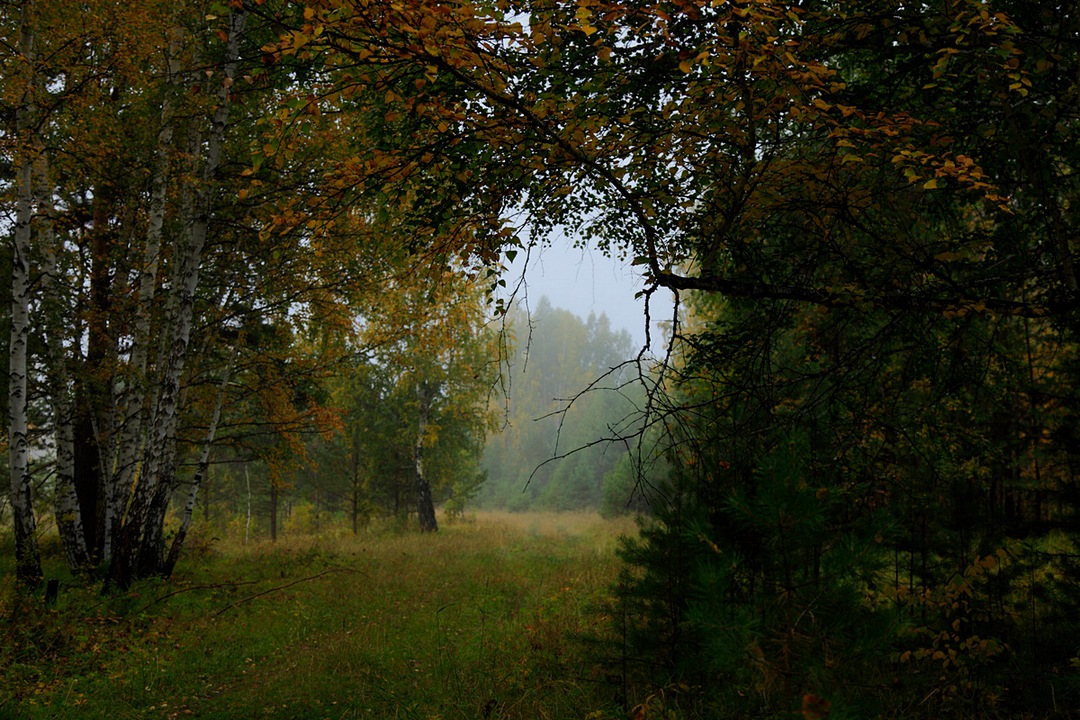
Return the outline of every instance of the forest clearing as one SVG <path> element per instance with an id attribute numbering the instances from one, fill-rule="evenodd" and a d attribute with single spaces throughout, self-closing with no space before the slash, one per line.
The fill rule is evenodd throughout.
<path id="1" fill-rule="evenodd" d="M 1034 0 L 656 0 L 10 0 L 0 3 L 0 268 L 2 370 L 7 382 L 6 490 L 0 491 L 0 587 L 3 591 L 0 718 L 568 718 L 662 720 L 1073 720 L 1080 706 L 1080 4 Z M 635 272 L 645 338 L 638 342 L 602 314 L 583 317 L 527 288 L 527 269 L 558 243 L 605 255 Z M 610 523 L 573 515 L 471 515 L 477 511 L 596 511 Z M 636 538 L 614 542 L 637 515 L 646 519 Z"/>
<path id="2" fill-rule="evenodd" d="M 101 598 L 97 588 L 64 582 L 54 607 L 42 611 L 41 597 L 17 599 L 9 567 L 12 553 L 3 551 L 5 586 L 2 593 L 3 617 L 22 616 L 22 622 L 5 624 L 0 653 L 0 717 L 25 719 L 98 718 L 329 718 L 578 718 L 613 707 L 621 688 L 597 671 L 596 655 L 582 639 L 605 632 L 601 607 L 618 570 L 614 554 L 616 536 L 635 528 L 630 520 L 605 521 L 590 513 L 480 513 L 446 525 L 435 536 L 371 528 L 356 536 L 346 531 L 284 537 L 276 544 L 198 534 L 189 541 L 200 562 L 187 562 L 170 583 L 148 580 L 123 593 Z M 59 573 L 63 560 L 45 553 L 46 567 Z"/>

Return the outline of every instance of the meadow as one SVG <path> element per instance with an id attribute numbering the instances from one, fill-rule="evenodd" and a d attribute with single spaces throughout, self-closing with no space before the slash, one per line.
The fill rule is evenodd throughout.
<path id="1" fill-rule="evenodd" d="M 124 593 L 102 597 L 96 584 L 81 584 L 65 576 L 57 600 L 47 607 L 41 591 L 29 597 L 15 593 L 8 566 L 0 593 L 4 639 L 0 651 L 0 717 L 25 719 L 246 718 L 347 719 L 614 718 L 627 716 L 617 663 L 603 639 L 610 631 L 604 608 L 620 565 L 614 553 L 619 535 L 635 532 L 632 520 L 605 521 L 593 514 L 513 514 L 475 513 L 426 535 L 374 525 L 356 535 L 334 526 L 320 533 L 288 534 L 275 543 L 214 536 L 208 528 L 192 537 L 174 577 L 167 581 L 143 581 Z M 59 548 L 45 543 L 47 575 L 63 577 Z"/>

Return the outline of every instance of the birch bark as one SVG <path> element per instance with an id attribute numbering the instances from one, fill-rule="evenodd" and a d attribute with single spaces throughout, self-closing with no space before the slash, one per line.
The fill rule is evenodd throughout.
<path id="1" fill-rule="evenodd" d="M 123 505 L 132 487 L 142 444 L 149 405 L 148 394 L 147 368 L 151 338 L 151 311 L 156 292 L 167 200 L 174 129 L 173 88 L 180 69 L 178 59 L 183 30 L 177 27 L 171 30 L 167 56 L 168 86 L 161 107 L 161 128 L 158 134 L 155 167 L 152 182 L 146 236 L 138 282 L 138 300 L 136 305 L 129 386 L 124 405 L 121 436 L 116 465 L 107 489 L 104 558 L 108 562 L 122 523 Z"/>
<path id="2" fill-rule="evenodd" d="M 230 109 L 232 91 L 247 14 L 242 6 L 231 15 L 221 85 L 207 143 L 201 183 L 194 193 L 193 207 L 182 219 L 186 236 L 179 250 L 172 286 L 177 295 L 170 321 L 171 329 L 167 349 L 167 359 L 158 389 L 158 395 L 138 477 L 133 489 L 130 506 L 118 532 L 119 544 L 114 550 L 106 583 L 107 587 L 126 588 L 138 576 L 160 573 L 163 569 L 162 526 L 174 478 L 174 450 L 179 413 L 181 384 L 191 337 L 196 292 L 199 284 L 199 271 L 207 236 L 213 190 L 221 160 Z"/>
<path id="3" fill-rule="evenodd" d="M 16 550 L 16 576 L 21 583 L 32 587 L 38 584 L 43 576 L 36 536 L 36 526 L 30 484 L 27 407 L 27 357 L 29 326 L 29 257 L 33 212 L 33 122 L 35 113 L 32 80 L 27 83 L 24 99 L 16 109 L 16 124 L 22 164 L 17 169 L 16 221 L 13 235 L 12 262 L 11 323 L 9 351 L 8 430 L 9 452 L 10 502 L 12 507 Z M 34 60 L 32 18 L 33 4 L 28 0 L 23 6 L 19 38 L 20 52 L 31 76 Z"/>
<path id="4" fill-rule="evenodd" d="M 55 478 L 55 513 L 58 530 L 69 568 L 76 573 L 86 570 L 92 561 L 86 541 L 75 480 L 74 401 L 64 345 L 64 310 L 71 306 L 63 291 L 57 256 L 58 249 L 52 221 L 54 212 L 47 160 L 43 152 L 37 160 L 37 198 L 41 208 L 39 228 L 43 260 L 41 287 L 44 307 L 43 320 L 49 365 L 48 370 L 50 400 L 53 410 L 56 451 Z"/>
<path id="5" fill-rule="evenodd" d="M 233 368 L 239 348 L 239 342 L 233 348 L 228 365 L 224 371 L 210 422 L 185 506 L 181 524 L 173 538 L 163 569 L 163 575 L 167 577 L 171 575 L 190 526 L 200 487 L 208 472 L 211 452 Z"/>

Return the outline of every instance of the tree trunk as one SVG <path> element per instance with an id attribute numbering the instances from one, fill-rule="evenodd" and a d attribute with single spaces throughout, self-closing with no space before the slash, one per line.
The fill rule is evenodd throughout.
<path id="1" fill-rule="evenodd" d="M 357 535 L 358 533 L 359 498 L 359 490 L 358 485 L 354 482 L 352 492 L 351 512 L 352 528 L 353 535 Z"/>
<path id="2" fill-rule="evenodd" d="M 417 385 L 418 407 L 418 430 L 414 450 L 415 488 L 417 499 L 417 510 L 421 532 L 435 532 L 438 528 L 430 485 L 424 474 L 423 467 L 423 454 L 432 397 L 432 390 L 427 382 L 421 381 Z"/>
<path id="3" fill-rule="evenodd" d="M 89 307 L 83 309 L 86 320 L 86 352 L 81 371 L 75 376 L 74 481 L 80 504 L 87 546 L 95 558 L 104 559 L 106 529 L 106 482 L 107 452 L 102 444 L 108 436 L 111 415 L 110 368 L 109 357 L 115 354 L 109 324 L 112 308 L 112 234 L 109 228 L 109 219 L 114 210 L 113 192 L 107 185 L 100 185 L 93 188 L 92 228 L 89 239 L 89 253 L 91 258 Z"/>
<path id="4" fill-rule="evenodd" d="M 101 559 L 104 545 L 103 538 L 99 532 L 99 519 L 104 517 L 98 510 L 103 510 L 103 501 L 101 491 L 100 457 L 97 449 L 94 425 L 81 381 L 76 381 L 72 426 L 73 481 L 83 522 L 84 542 L 95 562 Z"/>
<path id="5" fill-rule="evenodd" d="M 148 392 L 147 365 L 151 340 L 151 312 L 156 290 L 167 198 L 174 130 L 172 93 L 166 91 L 161 110 L 161 128 L 157 137 L 156 163 L 152 179 L 149 211 L 142 263 L 140 268 L 128 384 L 124 405 L 122 429 L 116 466 L 106 496 L 106 530 L 104 560 L 111 558 L 113 544 L 120 530 L 123 509 L 121 505 L 126 501 L 134 479 L 148 412 Z M 182 30 L 174 27 L 170 32 L 167 62 L 170 86 L 174 83 L 180 68 L 178 60 Z"/>
<path id="6" fill-rule="evenodd" d="M 56 487 L 55 510 L 57 526 L 69 568 L 74 574 L 86 570 L 93 562 L 90 554 L 82 521 L 81 510 L 74 482 L 74 439 L 71 402 L 66 396 L 67 389 L 62 382 L 57 382 L 54 390 L 53 410 L 55 427 L 56 455 Z"/>
<path id="7" fill-rule="evenodd" d="M 212 466 L 208 466 L 205 478 L 203 482 L 204 490 L 201 494 L 202 502 L 203 518 L 204 522 L 209 522 L 210 518 L 210 494 L 213 482 Z"/>
<path id="8" fill-rule="evenodd" d="M 127 514 L 123 522 L 106 581 L 106 587 L 126 588 L 136 577 L 159 573 L 163 566 L 162 525 L 174 480 L 176 431 L 179 417 L 181 386 L 192 331 L 196 291 L 198 287 L 200 266 L 207 237 L 213 189 L 221 160 L 230 107 L 231 87 L 236 74 L 239 45 L 246 21 L 246 11 L 240 8 L 231 17 L 222 83 L 218 93 L 218 105 L 213 117 L 201 182 L 194 195 L 192 205 L 181 214 L 187 237 L 177 250 L 176 269 L 171 285 L 176 295 L 172 297 L 171 331 L 149 437 Z M 197 163 L 201 142 L 193 142 L 191 148 L 192 163 Z"/>
<path id="9" fill-rule="evenodd" d="M 232 350 L 229 362 L 222 376 L 210 424 L 207 431 L 199 461 L 192 482 L 182 521 L 172 542 L 162 569 L 163 576 L 171 577 L 190 526 L 198 495 L 199 488 L 208 471 L 211 452 L 227 389 L 239 346 L 237 343 Z"/>
<path id="10" fill-rule="evenodd" d="M 359 428 L 354 428 L 351 433 L 352 495 L 352 531 L 354 535 L 358 535 L 358 522 L 360 498 L 360 447 Z"/>
<path id="11" fill-rule="evenodd" d="M 38 158 L 37 183 L 38 202 L 43 209 L 40 225 L 41 242 L 44 264 L 41 281 L 48 362 L 49 393 L 53 412 L 56 450 L 55 481 L 55 514 L 58 531 L 69 568 L 74 573 L 85 571 L 91 563 L 75 481 L 75 459 L 73 399 L 70 393 L 70 380 L 67 369 L 62 320 L 69 306 L 60 288 L 58 277 L 56 238 L 52 226 L 53 211 L 51 186 L 48 179 L 48 166 L 44 154 Z"/>
<path id="12" fill-rule="evenodd" d="M 27 84 L 27 97 L 16 110 L 17 139 L 22 157 L 17 176 L 16 220 L 13 236 L 12 261 L 11 326 L 9 344 L 8 408 L 9 412 L 8 438 L 9 446 L 10 500 L 13 514 L 17 580 L 27 586 L 36 587 L 43 577 L 36 535 L 36 525 L 32 502 L 29 466 L 27 403 L 27 358 L 29 326 L 29 254 L 33 208 L 33 153 L 32 126 L 34 111 L 32 95 L 34 91 L 32 81 Z M 24 3 L 20 29 L 20 49 L 29 71 L 33 73 L 34 55 L 31 22 L 32 2 Z"/>
<path id="13" fill-rule="evenodd" d="M 278 527 L 278 517 L 279 489 L 277 483 L 272 480 L 270 491 L 270 535 L 272 543 L 277 541 Z"/>
<path id="14" fill-rule="evenodd" d="M 24 193 L 22 186 L 29 184 L 29 168 L 20 169 L 20 187 L 13 246 L 12 273 L 11 322 L 9 353 L 9 423 L 8 427 L 10 495 L 14 526 L 17 578 L 26 585 L 36 586 L 43 577 L 36 537 L 36 525 L 32 502 L 29 463 L 27 406 L 27 345 L 28 341 L 29 273 L 28 261 L 31 207 L 29 193 Z"/>
<path id="15" fill-rule="evenodd" d="M 252 511 L 251 513 L 252 497 L 249 469 L 249 464 L 246 460 L 244 463 L 244 473 L 246 488 L 246 516 L 244 538 L 244 544 L 248 544 L 251 521 Z"/>

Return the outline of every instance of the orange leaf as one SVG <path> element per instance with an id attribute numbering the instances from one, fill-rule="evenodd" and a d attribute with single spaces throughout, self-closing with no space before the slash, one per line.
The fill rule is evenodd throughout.
<path id="1" fill-rule="evenodd" d="M 804 695 L 802 702 L 802 714 L 806 720 L 823 720 L 828 717 L 831 706 L 831 702 L 816 695 L 808 693 Z"/>

